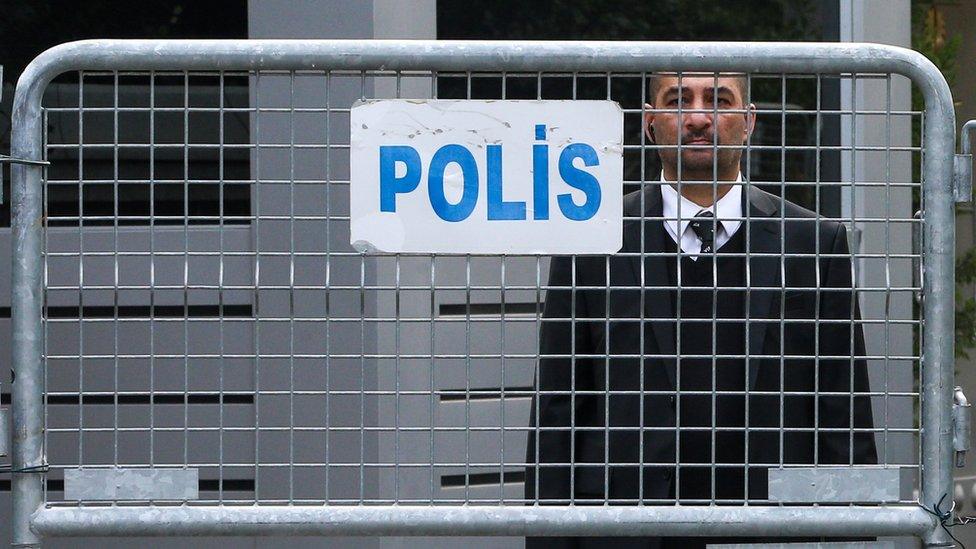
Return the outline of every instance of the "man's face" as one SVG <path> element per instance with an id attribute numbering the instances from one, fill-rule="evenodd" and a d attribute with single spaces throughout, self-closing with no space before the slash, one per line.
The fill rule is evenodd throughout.
<path id="1" fill-rule="evenodd" d="M 680 144 L 682 179 L 733 179 L 737 173 L 743 145 L 754 127 L 753 105 L 745 105 L 744 91 L 738 78 L 704 76 L 684 76 L 679 80 L 677 76 L 658 76 L 656 93 L 645 117 L 645 132 L 652 143 L 665 146 L 657 150 L 667 173 L 677 174 L 678 144 Z M 718 149 L 717 163 L 714 158 L 716 137 L 719 145 L 733 145 L 738 147 Z M 679 109 L 679 97 L 681 112 L 661 112 L 650 109 Z"/>

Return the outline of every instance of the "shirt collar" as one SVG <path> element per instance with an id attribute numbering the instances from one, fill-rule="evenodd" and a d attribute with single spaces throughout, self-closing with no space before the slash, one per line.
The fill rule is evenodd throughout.
<path id="1" fill-rule="evenodd" d="M 678 194 L 677 190 L 665 179 L 662 171 L 660 179 L 662 196 L 662 213 L 665 221 L 679 238 L 683 235 L 692 219 L 702 211 L 708 210 L 713 212 L 719 222 L 719 226 L 730 235 L 734 234 L 741 223 L 742 213 L 742 184 L 736 184 L 710 208 L 705 208 Z M 740 171 L 736 178 L 735 183 L 742 183 L 742 176 Z M 680 228 L 678 221 L 678 209 L 679 199 L 681 210 Z"/>

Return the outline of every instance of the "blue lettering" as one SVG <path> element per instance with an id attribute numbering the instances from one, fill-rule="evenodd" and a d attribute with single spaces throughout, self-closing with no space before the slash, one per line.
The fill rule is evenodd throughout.
<path id="1" fill-rule="evenodd" d="M 596 152 L 591 145 L 580 143 L 575 143 L 566 147 L 559 156 L 559 170 L 560 176 L 568 185 L 582 191 L 585 195 L 586 199 L 583 205 L 576 205 L 570 193 L 557 195 L 557 201 L 564 216 L 571 220 L 582 221 L 589 219 L 597 212 L 601 201 L 601 190 L 599 182 L 593 175 L 573 165 L 576 158 L 582 159 L 584 166 L 598 166 L 599 162 Z"/>
<path id="2" fill-rule="evenodd" d="M 525 220 L 526 203 L 519 201 L 504 202 L 503 198 L 502 175 L 502 145 L 487 145 L 487 192 L 488 196 L 487 211 L 488 220 Z"/>
<path id="3" fill-rule="evenodd" d="M 477 165 L 471 153 L 461 145 L 449 144 L 438 149 L 431 161 L 429 169 L 428 192 L 430 202 L 436 214 L 444 220 L 451 222 L 463 221 L 470 215 L 476 204 L 478 196 L 479 179 Z M 463 182 L 462 196 L 458 204 L 451 204 L 447 201 L 444 190 L 444 172 L 449 163 L 457 163 L 461 169 Z"/>
<path id="4" fill-rule="evenodd" d="M 549 220 L 549 175 L 548 152 L 548 145 L 543 145 L 537 144 L 533 146 L 533 206 L 534 208 L 533 219 L 538 220 Z"/>
<path id="5" fill-rule="evenodd" d="M 420 181 L 422 168 L 419 153 L 412 146 L 381 146 L 379 151 L 380 197 L 380 211 L 387 212 L 396 212 L 396 194 L 411 192 L 416 189 Z M 396 166 L 398 162 L 404 164 L 406 168 L 404 177 L 396 177 Z"/>

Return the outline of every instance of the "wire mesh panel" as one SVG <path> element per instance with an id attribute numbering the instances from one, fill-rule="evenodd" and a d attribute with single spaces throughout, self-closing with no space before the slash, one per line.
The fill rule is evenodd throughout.
<path id="1" fill-rule="evenodd" d="M 273 504 L 357 508 L 491 505 L 510 514 L 468 532 L 513 533 L 500 525 L 525 520 L 526 504 L 626 513 L 625 507 L 736 504 L 766 533 L 805 533 L 830 521 L 812 516 L 806 530 L 775 530 L 763 509 L 837 506 L 849 516 L 928 504 L 921 497 L 925 325 L 922 305 L 929 192 L 922 184 L 923 114 L 910 108 L 910 80 L 890 69 L 837 71 L 798 67 L 760 72 L 703 72 L 700 66 L 665 70 L 521 69 L 504 65 L 392 70 L 226 67 L 207 69 L 86 68 L 62 74 L 44 94 L 43 299 L 44 450 L 50 464 L 44 500 L 51 509 L 120 505 L 187 510 L 187 506 Z M 498 99 L 609 99 L 624 111 L 624 248 L 612 256 L 504 256 L 359 253 L 349 244 L 349 111 L 356 100 L 377 98 Z M 64 473 L 79 469 L 197 469 L 197 499 L 65 496 Z M 843 497 L 806 489 L 784 470 L 849 485 Z M 632 520 L 592 532 L 571 517 L 544 533 L 628 533 Z M 920 533 L 928 522 L 914 515 L 887 530 Z M 406 518 L 395 532 L 429 531 L 423 520 Z M 868 475 L 880 471 L 897 486 L 873 486 Z"/>

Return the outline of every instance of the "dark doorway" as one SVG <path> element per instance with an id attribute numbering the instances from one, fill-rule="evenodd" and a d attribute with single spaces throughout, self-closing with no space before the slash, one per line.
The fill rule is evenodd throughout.
<path id="1" fill-rule="evenodd" d="M 503 0 L 488 2 L 438 2 L 437 29 L 438 39 L 516 40 L 711 40 L 734 41 L 835 41 L 839 39 L 839 5 L 808 0 L 731 0 L 726 2 L 694 4 L 677 0 L 618 2 L 606 0 L 546 0 L 535 2 Z M 812 185 L 783 185 L 782 182 L 840 181 L 839 151 L 783 150 L 776 147 L 817 144 L 824 146 L 840 145 L 839 117 L 802 113 L 783 115 L 779 111 L 839 110 L 840 80 L 835 78 L 784 78 L 780 75 L 753 75 L 750 100 L 761 110 L 752 144 L 770 148 L 752 151 L 748 159 L 750 179 L 777 194 L 785 193 L 789 199 L 825 215 L 836 216 L 840 211 L 839 188 L 825 185 L 818 195 Z M 568 77 L 522 78 L 511 76 L 486 75 L 473 77 L 469 87 L 466 78 L 443 76 L 438 79 L 438 97 L 445 98 L 565 99 L 574 97 L 574 81 Z M 627 151 L 624 164 L 625 193 L 634 189 L 636 183 L 657 178 L 661 166 L 654 152 Z M 641 78 L 612 78 L 609 95 L 626 108 L 641 108 L 642 96 Z M 575 98 L 607 98 L 607 76 L 596 75 L 592 78 L 577 77 L 575 84 Z M 625 116 L 625 144 L 640 144 L 640 116 Z"/>

